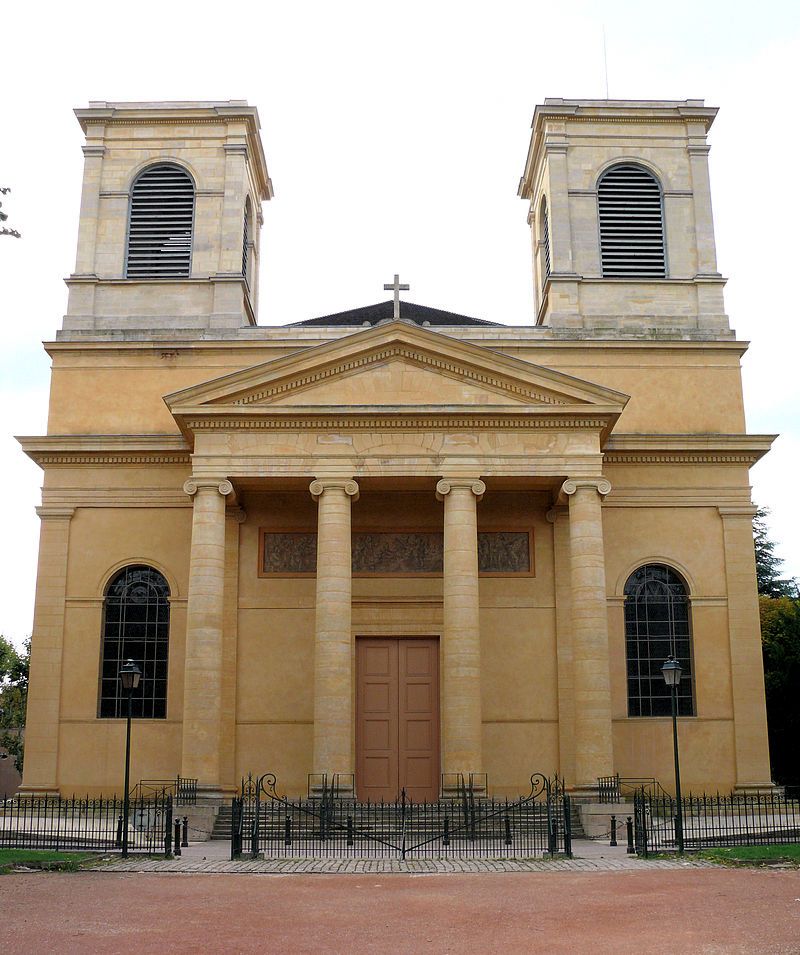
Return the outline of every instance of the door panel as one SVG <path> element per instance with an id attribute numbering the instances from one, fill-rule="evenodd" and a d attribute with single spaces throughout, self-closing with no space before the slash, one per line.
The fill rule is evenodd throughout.
<path id="1" fill-rule="evenodd" d="M 357 642 L 358 693 L 357 698 L 357 777 L 359 781 L 359 798 L 374 800 L 386 797 L 385 792 L 397 790 L 398 774 L 396 751 L 398 708 L 397 694 L 398 690 L 397 655 L 396 648 L 386 641 L 364 641 Z"/>
<path id="2" fill-rule="evenodd" d="M 438 640 L 405 639 L 398 641 L 400 689 L 399 694 L 399 780 L 414 801 L 435 801 L 439 794 L 439 713 Z"/>
<path id="3" fill-rule="evenodd" d="M 357 790 L 360 799 L 394 801 L 403 787 L 410 798 L 417 801 L 438 799 L 439 790 L 439 740 L 438 641 L 434 639 L 399 638 L 357 640 Z"/>

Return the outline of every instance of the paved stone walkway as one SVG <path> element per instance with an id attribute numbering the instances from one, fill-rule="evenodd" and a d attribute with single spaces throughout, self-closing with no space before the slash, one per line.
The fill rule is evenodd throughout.
<path id="1" fill-rule="evenodd" d="M 229 842 L 211 842 L 193 843 L 174 859 L 130 857 L 126 862 L 121 860 L 96 867 L 102 871 L 120 872 L 262 874 L 336 874 L 391 873 L 414 874 L 532 872 L 549 871 L 573 872 L 580 871 L 640 871 L 651 869 L 705 868 L 713 864 L 691 858 L 679 859 L 643 859 L 627 854 L 624 846 L 613 847 L 592 841 L 576 840 L 573 846 L 573 858 L 500 859 L 484 858 L 414 859 L 315 858 L 243 859 L 234 862 L 229 859 Z"/>

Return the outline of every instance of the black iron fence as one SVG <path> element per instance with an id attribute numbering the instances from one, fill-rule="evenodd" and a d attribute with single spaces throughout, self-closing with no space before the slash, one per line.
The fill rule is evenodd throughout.
<path id="1" fill-rule="evenodd" d="M 643 789 L 649 795 L 669 798 L 669 794 L 655 777 L 621 777 L 617 774 L 612 776 L 598 778 L 598 802 L 603 803 L 616 803 L 624 801 Z"/>
<path id="2" fill-rule="evenodd" d="M 124 819 L 122 799 L 41 797 L 0 797 L 0 847 L 33 849 L 114 851 L 122 847 Z M 173 797 L 167 797 L 136 798 L 129 800 L 128 851 L 155 854 L 172 852 Z"/>
<path id="3" fill-rule="evenodd" d="M 131 792 L 131 798 L 140 799 L 166 798 L 167 795 L 171 795 L 175 805 L 194 805 L 197 800 L 197 779 L 178 776 L 174 779 L 145 779 L 138 782 Z"/>
<path id="4" fill-rule="evenodd" d="M 800 801 L 779 793 L 761 795 L 701 796 L 690 796 L 681 800 L 684 848 L 695 849 L 716 846 L 762 845 L 800 842 Z M 677 801 L 668 795 L 656 794 L 641 788 L 634 796 L 634 836 L 636 853 L 645 857 L 651 853 L 676 850 L 677 846 L 676 831 Z"/>
<path id="5" fill-rule="evenodd" d="M 315 792 L 320 794 L 314 799 L 290 800 L 277 794 L 275 776 L 267 774 L 243 780 L 241 795 L 233 800 L 231 857 L 263 855 L 269 857 L 446 858 L 450 857 L 517 858 L 571 853 L 570 803 L 559 782 L 537 774 L 531 779 L 531 794 L 517 801 L 477 798 L 474 790 L 462 790 L 456 798 L 416 804 L 402 792 L 397 802 L 359 802 L 337 796 L 334 786 L 323 781 Z"/>

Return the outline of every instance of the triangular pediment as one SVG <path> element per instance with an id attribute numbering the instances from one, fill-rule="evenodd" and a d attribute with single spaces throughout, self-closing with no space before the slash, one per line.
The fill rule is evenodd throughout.
<path id="1" fill-rule="evenodd" d="M 628 397 L 623 394 L 495 351 L 396 320 L 328 343 L 312 347 L 169 395 L 165 399 L 174 415 L 230 413 L 236 411 L 249 413 L 290 408 L 305 409 L 390 408 L 412 410 L 426 408 L 518 408 L 536 406 L 553 409 L 599 408 L 620 413 Z"/>

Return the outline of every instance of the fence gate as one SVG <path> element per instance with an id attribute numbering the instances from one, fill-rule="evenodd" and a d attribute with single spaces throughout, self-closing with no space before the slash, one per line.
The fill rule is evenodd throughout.
<path id="1" fill-rule="evenodd" d="M 550 779 L 542 774 L 531 775 L 531 793 L 515 801 L 483 798 L 462 779 L 452 798 L 429 803 L 411 801 L 402 790 L 398 801 L 373 803 L 337 797 L 336 786 L 324 777 L 313 798 L 290 800 L 278 794 L 275 774 L 244 778 L 239 796 L 233 799 L 231 859 L 241 855 L 279 857 L 439 858 L 458 857 L 521 858 L 560 853 L 571 855 L 570 801 L 559 778 Z"/>

